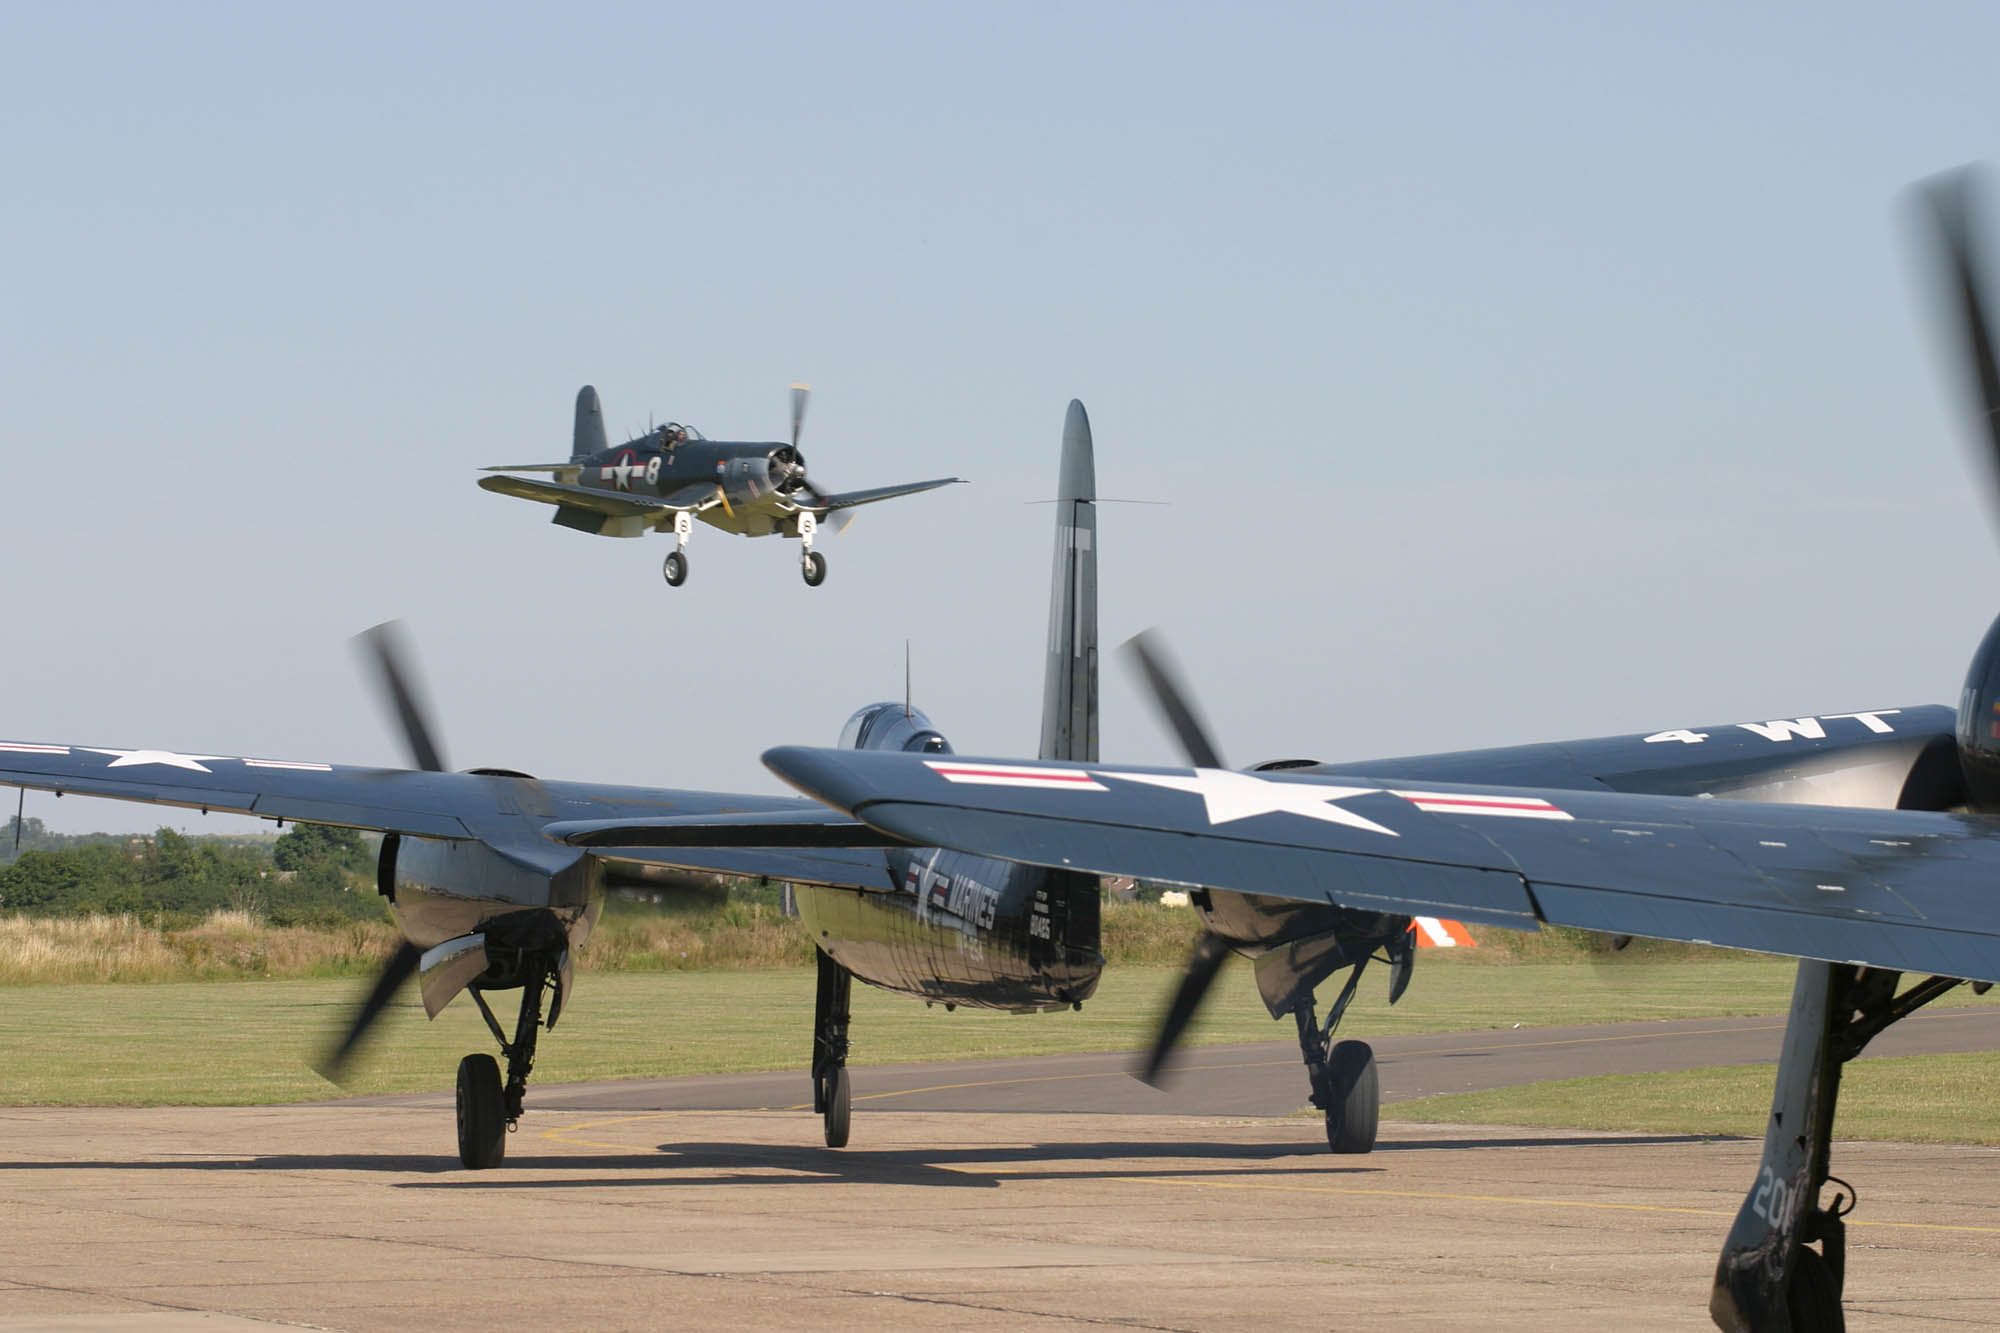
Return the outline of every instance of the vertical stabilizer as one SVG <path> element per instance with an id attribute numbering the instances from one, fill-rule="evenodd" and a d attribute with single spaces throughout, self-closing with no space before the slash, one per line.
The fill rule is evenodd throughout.
<path id="1" fill-rule="evenodd" d="M 576 398 L 572 462 L 604 450 L 608 447 L 599 400 L 594 386 L 585 385 L 579 391 Z"/>
<path id="2" fill-rule="evenodd" d="M 1057 497 L 1055 545 L 1040 749 L 1041 758 L 1089 761 L 1098 760 L 1098 657 L 1095 480 L 1092 434 L 1083 403 L 1072 399 L 1065 422 Z"/>

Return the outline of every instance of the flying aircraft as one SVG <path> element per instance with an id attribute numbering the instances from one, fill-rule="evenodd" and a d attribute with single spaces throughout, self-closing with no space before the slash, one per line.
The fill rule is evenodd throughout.
<path id="1" fill-rule="evenodd" d="M 364 651 L 401 726 L 415 772 L 165 750 L 0 741 L 0 784 L 383 831 L 377 882 L 404 937 L 320 1068 L 335 1078 L 398 989 L 414 974 L 431 1017 L 463 992 L 483 1015 L 506 1065 L 481 1052 L 458 1063 L 456 1100 L 459 1158 L 468 1169 L 499 1164 L 508 1127 L 520 1118 L 539 1037 L 569 1009 L 575 951 L 591 933 L 607 886 L 656 883 L 686 869 L 790 881 L 817 949 L 818 984 L 811 1075 L 827 1144 L 847 1143 L 852 1099 L 846 1063 L 852 978 L 939 1003 L 1025 1012 L 1079 1007 L 1094 991 L 1101 967 L 1097 878 L 887 840 L 810 800 L 546 781 L 503 767 L 450 773 L 394 628 L 380 625 L 363 637 Z M 1089 421 L 1081 402 L 1070 403 L 1064 427 L 1040 751 L 1045 759 L 1096 759 L 1098 703 L 1094 457 Z M 906 701 L 871 704 L 849 718 L 840 743 L 867 750 L 949 755 L 951 748 L 927 717 Z M 665 810 L 708 828 L 714 847 L 648 847 Z M 520 991 L 511 1030 L 491 1009 L 490 995 Z"/>
<path id="2" fill-rule="evenodd" d="M 554 524 L 606 537 L 638 537 L 653 530 L 672 530 L 677 544 L 662 565 L 667 584 L 678 588 L 688 575 L 687 548 L 695 517 L 722 530 L 748 536 L 780 535 L 801 540 L 801 571 L 807 586 L 820 586 L 826 575 L 826 559 L 812 547 L 820 523 L 842 532 L 858 506 L 933 489 L 964 480 L 953 477 L 839 493 L 824 493 L 809 480 L 799 442 L 809 390 L 804 384 L 791 385 L 791 443 L 711 442 L 694 429 L 672 421 L 614 447 L 607 445 L 600 402 L 594 386 L 584 385 L 577 395 L 571 457 L 567 462 L 501 465 L 483 469 L 490 473 L 550 472 L 552 481 L 502 474 L 479 479 L 481 488 L 555 506 Z"/>
<path id="3" fill-rule="evenodd" d="M 1156 676 L 1157 694 L 1195 757 L 1190 768 L 923 757 L 781 747 L 764 758 L 785 779 L 886 836 L 1078 872 L 1141 876 L 1190 886 L 1210 922 L 1206 949 L 1232 945 L 1265 958 L 1335 946 L 1339 911 L 1431 912 L 1526 931 L 1548 924 L 1746 949 L 1800 958 L 1760 1168 L 1725 1242 L 1710 1293 L 1709 1313 L 1723 1330 L 1839 1329 L 1852 1186 L 1825 1199 L 1841 1070 L 1878 1033 L 1961 983 L 1980 991 L 2000 979 L 2000 916 L 1991 899 L 2000 855 L 2000 622 L 1995 619 L 1974 655 L 1957 707 L 1908 707 L 1674 729 L 1619 739 L 1357 763 L 1297 763 L 1251 774 L 1222 769 L 1179 684 Z M 2000 467 L 2000 374 L 1974 248 L 1970 180 L 1963 173 L 1931 181 L 1919 195 L 1938 233 L 1951 306 L 1981 410 L 1983 451 Z M 1190 1005 L 1207 983 L 1199 951 L 1175 1009 Z"/>

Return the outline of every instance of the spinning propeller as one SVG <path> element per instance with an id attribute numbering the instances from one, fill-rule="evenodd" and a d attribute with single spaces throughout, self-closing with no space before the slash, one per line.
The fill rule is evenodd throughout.
<path id="1" fill-rule="evenodd" d="M 389 621 L 356 635 L 355 645 L 372 671 L 382 701 L 396 715 L 414 768 L 425 771 L 447 771 L 428 716 L 429 712 L 414 687 L 415 674 L 406 667 L 407 655 L 399 622 Z M 423 951 L 405 939 L 383 964 L 370 991 L 352 1015 L 342 1037 L 315 1062 L 314 1068 L 329 1081 L 338 1083 L 351 1056 L 397 992 L 416 971 Z"/>
<path id="2" fill-rule="evenodd" d="M 1219 769 L 1226 767 L 1188 693 L 1166 657 L 1164 645 L 1154 631 L 1142 631 L 1125 645 L 1148 687 L 1152 701 L 1174 733 L 1191 767 Z M 1234 947 L 1231 939 L 1206 929 L 1197 942 L 1139 1075 L 1142 1081 L 1158 1087 L 1170 1053 L 1199 1008 L 1222 965 Z"/>
<path id="3" fill-rule="evenodd" d="M 803 457 L 797 452 L 810 391 L 809 386 L 802 383 L 793 383 L 790 387 L 791 444 L 795 474 L 798 479 L 798 490 L 806 494 L 815 505 L 825 501 L 825 493 L 807 478 Z M 853 510 L 842 509 L 830 512 L 823 522 L 836 534 L 842 532 L 853 519 Z"/>
<path id="4" fill-rule="evenodd" d="M 1917 195 L 1934 235 L 1931 242 L 1941 281 L 1947 338 L 1962 349 L 1962 368 L 1975 390 L 1979 420 L 1976 441 L 1986 467 L 1989 498 L 2000 477 L 2000 379 L 1981 269 L 1973 238 L 1977 221 L 1978 174 L 1971 168 L 1960 168 L 1919 185 Z M 1961 695 L 1957 729 L 1957 750 L 1966 806 L 1977 812 L 2000 812 L 2000 619 L 1994 621 L 1973 657 Z M 1935 793 L 1906 793 L 1906 803 L 1929 805 Z"/>

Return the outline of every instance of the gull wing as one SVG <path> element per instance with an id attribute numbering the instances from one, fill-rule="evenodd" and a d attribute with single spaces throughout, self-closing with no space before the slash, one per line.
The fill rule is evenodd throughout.
<path id="1" fill-rule="evenodd" d="M 658 499 L 631 493 L 516 477 L 495 475 L 480 478 L 477 485 L 490 491 L 550 504 L 589 510 L 612 517 L 655 517 L 680 511 L 700 511 L 717 502 L 715 487 L 689 488 L 668 499 Z"/>
<path id="2" fill-rule="evenodd" d="M 817 503 L 801 503 L 799 507 L 822 514 L 907 495 L 919 493 L 951 484 L 962 484 L 965 478 L 948 477 L 918 482 L 887 486 L 820 496 Z"/>

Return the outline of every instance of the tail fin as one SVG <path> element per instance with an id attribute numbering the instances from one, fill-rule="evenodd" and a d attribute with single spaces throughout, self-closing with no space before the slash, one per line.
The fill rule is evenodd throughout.
<path id="1" fill-rule="evenodd" d="M 1098 657 L 1095 480 L 1092 434 L 1082 402 L 1072 399 L 1065 423 L 1056 508 L 1056 533 L 1040 750 L 1040 758 L 1091 761 L 1098 759 Z"/>
<path id="2" fill-rule="evenodd" d="M 579 391 L 576 399 L 572 461 L 580 460 L 592 454 L 605 450 L 608 446 L 598 395 L 593 386 L 585 385 Z"/>

